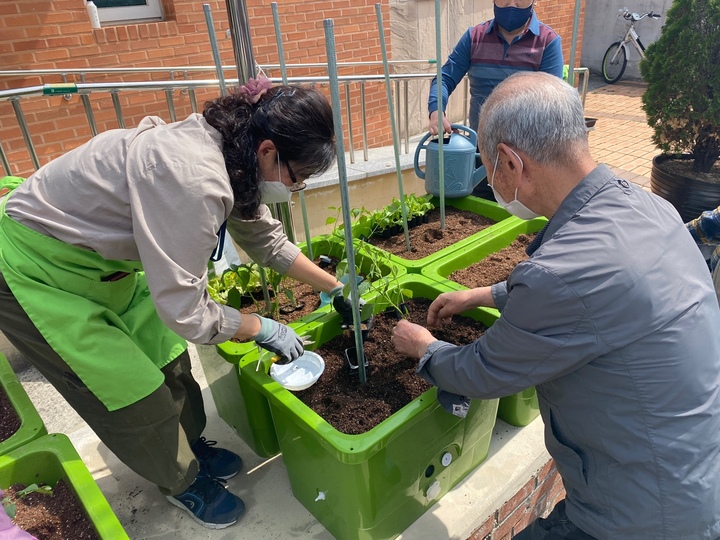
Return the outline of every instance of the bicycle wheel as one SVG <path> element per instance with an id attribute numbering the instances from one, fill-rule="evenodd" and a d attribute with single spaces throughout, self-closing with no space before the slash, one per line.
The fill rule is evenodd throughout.
<path id="1" fill-rule="evenodd" d="M 622 76 L 625 70 L 627 63 L 627 59 L 625 47 L 622 46 L 622 42 L 615 42 L 607 49 L 602 62 L 602 74 L 605 81 L 610 84 L 617 82 Z M 613 62 L 613 57 L 615 58 Z"/>

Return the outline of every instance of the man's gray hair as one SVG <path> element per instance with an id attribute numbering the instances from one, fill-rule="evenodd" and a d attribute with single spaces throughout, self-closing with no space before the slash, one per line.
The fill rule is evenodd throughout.
<path id="1" fill-rule="evenodd" d="M 545 165 L 556 163 L 566 164 L 578 156 L 579 152 L 588 149 L 587 134 L 584 118 L 584 110 L 577 90 L 559 78 L 543 72 L 520 72 L 512 75 L 499 84 L 490 95 L 481 109 L 478 130 L 481 153 L 485 159 L 496 160 L 498 143 L 504 143 L 527 154 L 533 159 Z"/>

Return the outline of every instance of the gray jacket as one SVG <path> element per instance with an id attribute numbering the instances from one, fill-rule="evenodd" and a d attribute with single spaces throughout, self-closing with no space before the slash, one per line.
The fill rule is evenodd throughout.
<path id="1" fill-rule="evenodd" d="M 502 316 L 479 340 L 465 347 L 433 342 L 422 361 L 421 373 L 442 390 L 478 398 L 504 397 L 536 385 L 548 448 L 564 481 L 569 519 L 588 534 L 601 539 L 714 539 L 720 537 L 720 312 L 706 264 L 675 210 L 667 202 L 615 176 L 602 164 L 584 179 L 565 200 L 544 231 L 529 249 L 532 258 L 518 265 L 506 282 L 493 286 L 493 295 Z"/>

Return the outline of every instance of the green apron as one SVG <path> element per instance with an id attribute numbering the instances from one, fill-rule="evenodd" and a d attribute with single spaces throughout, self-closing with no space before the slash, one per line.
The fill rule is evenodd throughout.
<path id="1" fill-rule="evenodd" d="M 72 246 L 28 228 L 5 215 L 5 204 L 9 195 L 0 203 L 0 270 L 17 300 L 45 339 L 95 396 L 111 411 L 130 405 L 149 395 L 163 383 L 164 377 L 160 370 L 187 349 L 186 341 L 166 327 L 157 315 L 139 261 L 107 261 L 95 252 Z M 117 272 L 128 272 L 127 276 L 115 281 L 100 280 Z"/>

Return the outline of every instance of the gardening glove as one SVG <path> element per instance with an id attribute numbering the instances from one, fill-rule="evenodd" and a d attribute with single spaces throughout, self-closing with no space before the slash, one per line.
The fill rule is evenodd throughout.
<path id="1" fill-rule="evenodd" d="M 340 316 L 342 320 L 341 324 L 341 328 L 345 329 L 353 324 L 352 301 L 348 298 L 346 299 L 343 294 L 343 285 L 339 285 L 327 293 L 332 299 L 333 306 Z M 359 300 L 359 308 L 362 309 L 366 302 L 361 298 Z"/>
<path id="2" fill-rule="evenodd" d="M 303 354 L 304 350 L 303 341 L 291 327 L 281 324 L 274 320 L 254 314 L 260 319 L 261 325 L 261 330 L 253 339 L 257 345 L 289 361 L 293 361 Z"/>

